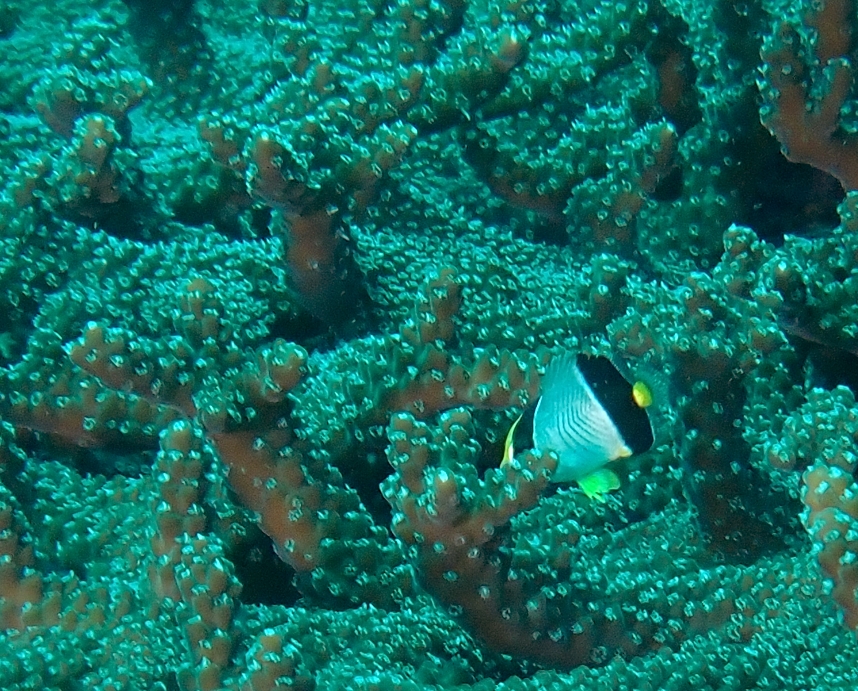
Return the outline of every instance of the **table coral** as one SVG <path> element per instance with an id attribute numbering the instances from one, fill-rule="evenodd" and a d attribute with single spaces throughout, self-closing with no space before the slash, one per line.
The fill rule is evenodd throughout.
<path id="1" fill-rule="evenodd" d="M 858 193 L 854 192 L 854 2 L 651 0 L 564 2 L 463 0 L 268 0 L 246 3 L 63 0 L 49 5 L 0 1 L 0 446 L 0 685 L 5 689 L 201 690 L 344 689 L 848 689 L 858 683 L 858 506 L 858 313 Z M 656 443 L 651 452 L 614 464 L 622 486 L 602 504 L 550 481 L 555 459 L 550 449 L 526 450 L 500 469 L 504 436 L 522 408 L 534 401 L 550 358 L 569 350 L 611 356 L 624 371 L 654 383 Z"/>

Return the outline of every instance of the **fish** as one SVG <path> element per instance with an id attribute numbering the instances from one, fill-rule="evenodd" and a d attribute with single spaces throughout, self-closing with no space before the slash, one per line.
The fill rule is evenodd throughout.
<path id="1" fill-rule="evenodd" d="M 557 483 L 577 483 L 588 498 L 604 503 L 607 493 L 619 488 L 620 482 L 616 473 L 606 466 L 611 462 L 646 452 L 654 445 L 655 437 L 652 419 L 648 411 L 655 401 L 654 387 L 642 379 L 630 381 L 609 357 L 579 353 L 565 353 L 554 358 L 549 365 L 541 387 L 541 394 L 512 424 L 505 439 L 502 466 L 511 463 L 517 453 L 529 448 L 548 449 L 558 454 L 558 464 L 550 481 Z"/>

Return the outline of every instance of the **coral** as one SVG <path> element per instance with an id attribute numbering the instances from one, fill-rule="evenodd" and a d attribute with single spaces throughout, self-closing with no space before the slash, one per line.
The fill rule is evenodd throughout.
<path id="1" fill-rule="evenodd" d="M 668 690 L 854 688 L 858 682 L 856 555 L 858 247 L 854 180 L 854 3 L 837 1 L 543 0 L 270 0 L 242 3 L 59 0 L 49 4 L 0 1 L 0 504 L 0 687 L 5 689 L 202 690 L 659 688 Z M 550 359 L 568 350 L 611 356 L 622 371 L 653 384 L 656 443 L 650 452 L 612 464 L 622 486 L 601 504 L 551 480 L 551 449 L 524 450 L 509 466 L 498 467 L 509 426 L 536 397 Z"/>
<path id="2" fill-rule="evenodd" d="M 587 547 L 611 558 L 603 563 L 604 573 L 584 574 L 583 535 L 571 516 L 552 515 L 566 530 L 551 530 L 553 539 L 515 540 L 506 528 L 511 517 L 535 505 L 557 461 L 548 454 L 527 454 L 503 470 L 492 471 L 481 481 L 474 473 L 474 460 L 481 448 L 474 442 L 470 414 L 462 409 L 443 416 L 434 430 L 402 414 L 391 420 L 389 460 L 396 471 L 384 492 L 395 508 L 393 531 L 417 550 L 417 569 L 425 588 L 456 611 L 493 648 L 558 668 L 604 664 L 617 655 L 638 655 L 730 623 L 730 637 L 747 640 L 754 629 L 752 615 L 765 609 L 762 600 L 795 597 L 792 580 L 775 584 L 764 577 L 749 587 L 749 573 L 725 565 L 690 574 L 688 566 L 700 561 L 699 545 L 682 520 L 671 528 L 663 517 L 631 526 L 615 535 L 590 531 Z M 658 584 L 635 561 L 640 548 L 657 564 Z M 636 548 L 625 553 L 622 545 L 637 544 Z"/>
<path id="3" fill-rule="evenodd" d="M 792 161 L 810 164 L 829 173 L 838 179 L 845 190 L 855 190 L 858 185 L 858 140 L 852 132 L 841 124 L 840 113 L 849 98 L 854 78 L 852 65 L 855 47 L 853 38 L 855 6 L 850 0 L 831 0 L 814 6 L 806 13 L 803 22 L 813 34 L 812 45 L 807 47 L 796 27 L 784 21 L 762 51 L 765 70 L 760 86 L 766 103 L 761 117 L 764 124 L 780 140 L 785 155 Z"/>
<path id="4" fill-rule="evenodd" d="M 854 539 L 857 515 L 855 474 L 856 460 L 854 451 L 858 429 L 856 425 L 854 396 L 848 389 L 838 388 L 832 396 L 819 401 L 815 394 L 798 413 L 797 422 L 790 430 L 793 435 L 800 437 L 818 437 L 813 443 L 814 453 L 803 476 L 803 500 L 807 508 L 804 520 L 817 546 L 817 556 L 824 574 L 834 582 L 833 596 L 842 609 L 846 625 L 853 630 L 858 626 L 858 570 L 855 565 L 855 559 L 858 554 L 858 544 Z"/>

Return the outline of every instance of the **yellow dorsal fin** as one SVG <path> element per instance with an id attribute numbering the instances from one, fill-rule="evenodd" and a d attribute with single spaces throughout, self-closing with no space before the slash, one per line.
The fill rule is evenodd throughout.
<path id="1" fill-rule="evenodd" d="M 599 502 L 605 502 L 604 495 L 620 487 L 620 481 L 618 476 L 612 471 L 606 468 L 602 468 L 579 480 L 578 484 L 587 497 Z"/>

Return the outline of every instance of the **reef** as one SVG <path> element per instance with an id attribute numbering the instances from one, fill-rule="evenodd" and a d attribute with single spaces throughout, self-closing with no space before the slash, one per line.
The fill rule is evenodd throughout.
<path id="1" fill-rule="evenodd" d="M 146 691 L 653 689 L 851 689 L 858 686 L 858 372 L 858 7 L 848 0 L 560 0 L 260 0 L 254 3 L 0 0 L 0 512 L 0 686 L 11 691 Z M 601 504 L 550 480 L 557 458 L 550 449 L 528 449 L 500 468 L 504 436 L 522 408 L 535 399 L 550 358 L 569 350 L 605 355 L 657 381 L 656 445 L 647 453 L 615 464 L 622 486 Z"/>

